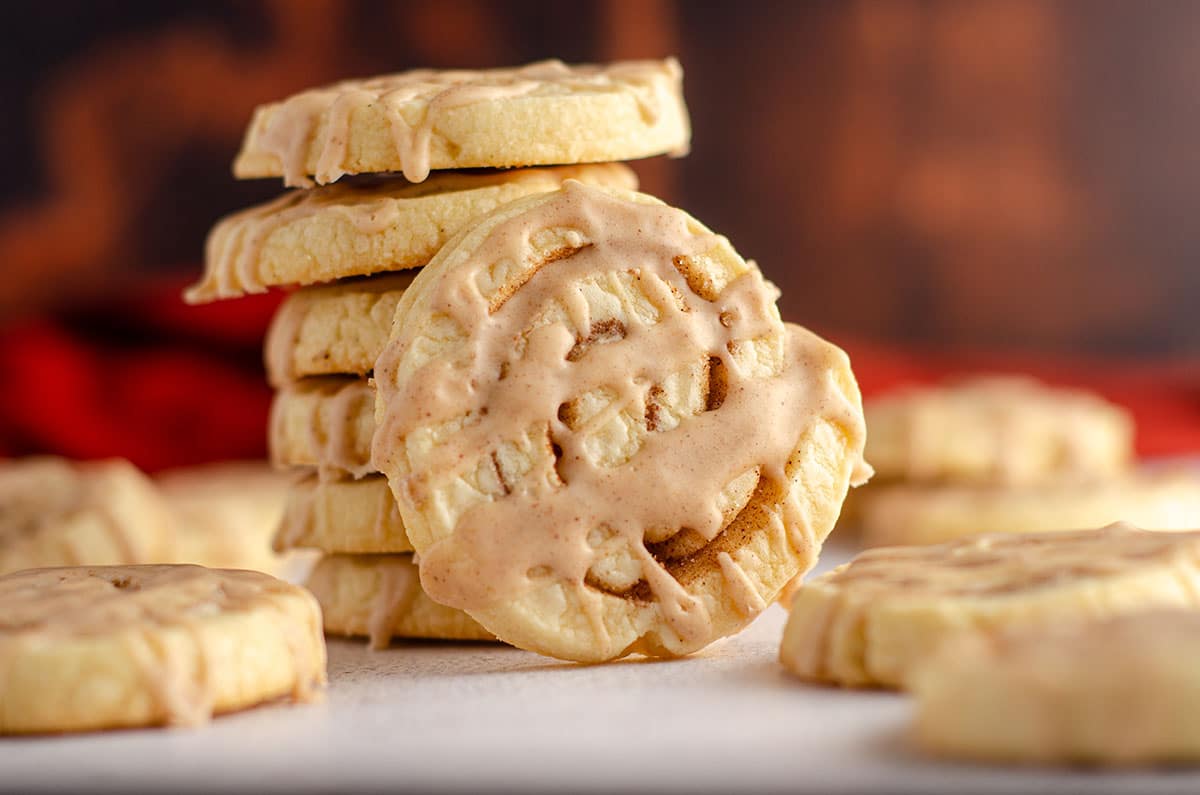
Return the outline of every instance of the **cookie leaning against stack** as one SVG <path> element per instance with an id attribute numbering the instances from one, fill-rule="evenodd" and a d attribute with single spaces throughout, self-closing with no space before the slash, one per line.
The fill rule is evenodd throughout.
<path id="1" fill-rule="evenodd" d="M 449 242 L 401 298 L 389 343 L 376 362 L 377 416 L 373 460 L 387 476 L 420 561 L 422 581 L 434 600 L 465 610 L 496 635 L 518 646 L 572 660 L 601 661 L 629 654 L 687 654 L 750 623 L 793 577 L 812 566 L 851 482 L 862 478 L 864 430 L 858 393 L 845 353 L 800 327 L 783 324 L 774 303 L 779 293 L 722 238 L 682 212 L 641 194 L 569 183 L 561 190 L 512 202 Z"/>
<path id="2" fill-rule="evenodd" d="M 316 567 L 309 582 L 325 608 L 327 630 L 335 634 L 369 635 L 374 645 L 386 645 L 389 635 L 458 638 L 492 637 L 464 614 L 432 604 L 419 590 L 407 537 L 392 494 L 369 460 L 375 397 L 367 382 L 390 331 L 397 304 L 412 280 L 411 271 L 425 265 L 460 228 L 512 200 L 557 189 L 566 181 L 633 189 L 637 179 L 627 166 L 608 161 L 687 151 L 689 132 L 678 64 L 670 60 L 573 67 L 550 61 L 516 69 L 440 72 L 421 70 L 314 89 L 257 110 L 234 168 L 237 177 L 283 176 L 287 185 L 307 188 L 222 219 L 209 236 L 204 277 L 185 297 L 200 302 L 299 285 L 274 318 L 264 349 L 269 379 L 277 391 L 268 440 L 275 465 L 307 473 L 291 490 L 276 548 L 313 547 L 330 556 Z M 330 185 L 346 174 L 377 175 Z M 504 171 L 454 171 L 484 166 Z"/>

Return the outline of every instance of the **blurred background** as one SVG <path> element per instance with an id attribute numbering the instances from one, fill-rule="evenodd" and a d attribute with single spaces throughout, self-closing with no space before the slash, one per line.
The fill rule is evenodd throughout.
<path id="1" fill-rule="evenodd" d="M 79 2 L 3 3 L 0 19 L 10 34 L 0 55 L 0 131 L 7 168 L 0 195 L 0 456 L 52 451 L 84 458 L 121 454 L 150 470 L 220 458 L 262 456 L 269 397 L 260 362 L 260 342 L 278 294 L 198 308 L 182 306 L 178 291 L 199 275 L 205 232 L 220 215 L 280 193 L 279 181 L 234 182 L 229 167 L 253 107 L 317 83 L 419 66 L 497 67 L 550 57 L 579 61 L 679 55 L 695 129 L 691 157 L 638 163 L 644 186 L 724 233 L 782 287 L 785 318 L 811 326 L 848 349 L 866 393 L 966 370 L 1027 371 L 1056 383 L 1090 386 L 1132 408 L 1139 422 L 1139 449 L 1150 456 L 1200 451 L 1200 225 L 1191 217 L 1200 205 L 1199 2 L 1063 2 L 988 0 L 860 0 L 856 2 L 695 2 L 664 0 L 342 2 Z"/>

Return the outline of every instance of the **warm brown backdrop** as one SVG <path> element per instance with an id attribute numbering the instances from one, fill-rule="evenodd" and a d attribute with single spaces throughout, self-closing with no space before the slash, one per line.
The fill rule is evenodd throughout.
<path id="1" fill-rule="evenodd" d="M 696 128 L 693 156 L 682 163 L 646 162 L 646 184 L 727 234 L 785 288 L 786 313 L 832 334 L 925 344 L 1170 355 L 1200 351 L 1200 267 L 1200 225 L 1191 220 L 1200 196 L 1199 3 L 1011 2 L 1007 0 L 812 2 L 674 2 L 670 0 L 350 2 L 58 2 L 4 4 L 0 127 L 7 173 L 0 195 L 0 318 L 118 285 L 149 270 L 196 269 L 204 232 L 216 215 L 277 192 L 275 183 L 236 184 L 227 166 L 253 104 L 329 79 L 420 65 L 494 66 L 552 56 L 583 60 L 679 53 Z"/>
<path id="2" fill-rule="evenodd" d="M 966 369 L 1017 370 L 1098 390 L 1135 411 L 1141 452 L 1157 456 L 1200 451 L 1200 267 L 1200 226 L 1191 218 L 1200 199 L 1199 3 L 1008 0 L 865 0 L 838 2 L 659 0 L 339 2 L 335 0 L 38 2 L 0 3 L 0 132 L 6 171 L 0 185 L 0 457 L 50 451 L 83 458 L 122 455 L 149 469 L 230 457 L 262 456 L 270 392 L 263 380 L 259 346 L 278 294 L 189 309 L 177 299 L 181 286 L 198 273 L 204 235 L 217 216 L 280 192 L 277 181 L 234 182 L 228 167 L 254 104 L 333 79 L 412 67 L 506 65 L 555 56 L 573 61 L 679 54 L 696 130 L 691 158 L 638 162 L 644 186 L 724 232 L 784 288 L 785 315 L 822 331 L 849 350 L 865 394 Z"/>

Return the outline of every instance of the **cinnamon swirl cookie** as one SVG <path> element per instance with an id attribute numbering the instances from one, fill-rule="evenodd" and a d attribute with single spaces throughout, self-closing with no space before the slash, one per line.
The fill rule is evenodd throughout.
<path id="1" fill-rule="evenodd" d="M 322 607 L 325 630 L 329 635 L 366 636 L 373 648 L 386 648 L 393 638 L 452 640 L 495 640 L 493 636 L 464 612 L 435 603 L 422 591 L 417 568 L 410 555 L 331 555 L 320 559 L 305 585 L 315 596 Z"/>
<path id="2" fill-rule="evenodd" d="M 284 517 L 275 536 L 275 549 L 313 548 L 328 553 L 401 553 L 414 551 L 385 477 L 374 475 L 358 480 L 342 480 L 324 481 L 313 475 L 297 482 L 289 490 Z"/>
<path id="3" fill-rule="evenodd" d="M 916 670 L 912 678 L 917 707 L 916 738 L 920 746 L 933 754 L 979 760 L 1123 765 L 1200 761 L 1200 680 L 1195 663 L 1200 651 L 1200 614 L 1196 610 L 1162 609 L 1125 615 L 1101 621 L 1070 622 L 991 635 L 969 634 L 948 643 Z"/>
<path id="4" fill-rule="evenodd" d="M 409 182 L 423 182 L 431 170 L 587 163 L 628 160 L 666 153 L 685 155 L 690 141 L 689 121 L 682 95 L 682 70 L 675 59 L 568 66 L 559 61 L 546 61 L 515 68 L 480 70 L 420 70 L 344 82 L 304 92 L 257 108 L 233 168 L 238 178 L 283 177 L 285 185 L 305 187 L 333 182 L 347 174 L 401 172 Z"/>
<path id="5" fill-rule="evenodd" d="M 176 552 L 171 513 L 154 484 L 128 461 L 74 462 L 50 456 L 0 462 L 0 574 L 27 568 L 84 564 L 103 565 L 163 562 L 173 559 Z"/>
<path id="6" fill-rule="evenodd" d="M 283 514 L 285 499 L 292 477 L 272 469 L 266 462 L 242 461 L 217 463 L 166 471 L 156 476 L 155 481 L 171 513 L 174 552 L 171 557 L 158 562 L 192 563 L 217 568 L 253 569 L 284 578 L 302 564 L 292 556 L 276 554 L 272 546 L 272 538 Z"/>
<path id="7" fill-rule="evenodd" d="M 264 356 L 269 382 L 277 389 L 304 377 L 335 375 L 367 376 L 373 369 L 375 359 L 386 342 L 399 299 L 412 280 L 410 274 L 384 274 L 371 278 L 305 288 L 295 291 L 282 303 L 271 323 L 264 347 Z"/>
<path id="8" fill-rule="evenodd" d="M 976 483 L 1019 485 L 1064 478 L 1081 479 L 1104 477 L 1125 471 L 1133 457 L 1133 423 L 1127 411 L 1087 392 L 1046 386 L 1032 379 L 1015 376 L 979 376 L 940 386 L 904 390 L 866 402 L 866 416 L 870 431 L 867 452 L 880 484 L 887 481 Z"/>
<path id="9" fill-rule="evenodd" d="M 800 327 L 784 325 L 775 306 L 777 291 L 728 244 L 685 213 L 648 196 L 567 182 L 561 190 L 513 202 L 454 238 L 421 272 L 399 302 L 390 341 L 376 362 L 377 421 L 372 461 L 387 476 L 418 558 L 423 586 L 434 601 L 464 610 L 500 638 L 520 647 L 571 660 L 602 661 L 633 653 L 679 656 L 745 627 L 796 574 L 812 566 L 850 485 L 866 476 L 862 455 L 865 433 L 858 390 L 845 353 Z"/>
<path id="10" fill-rule="evenodd" d="M 556 189 L 567 179 L 624 188 L 636 187 L 636 178 L 628 166 L 612 163 L 571 167 L 524 169 L 501 172 L 437 174 L 418 186 L 393 178 L 286 193 L 275 200 L 225 217 L 212 229 L 207 242 L 203 279 L 184 294 L 192 304 L 262 292 L 273 286 L 300 285 L 420 267 L 436 253 L 443 243 L 472 219 L 516 198 Z"/>
<path id="11" fill-rule="evenodd" d="M 1200 474 L 1193 469 L 1136 472 L 1106 479 L 1083 481 L 1067 480 L 1017 487 L 958 484 L 930 486 L 880 484 L 855 495 L 858 526 L 865 546 L 883 546 L 938 543 L 973 535 L 992 533 L 1030 533 L 1101 526 L 1121 520 L 1149 530 L 1191 530 L 1200 525 Z"/>
<path id="12" fill-rule="evenodd" d="M 0 578 L 0 733 L 60 732 L 168 724 L 194 725 L 205 722 L 212 714 L 244 708 L 283 696 L 306 700 L 325 680 L 325 651 L 319 607 L 309 592 L 258 572 L 210 569 L 181 565 L 53 568 L 22 571 Z"/>
<path id="13" fill-rule="evenodd" d="M 306 379 L 290 384 L 275 393 L 269 423 L 268 440 L 272 461 L 277 467 L 316 467 L 324 479 L 366 476 L 374 471 L 370 458 L 375 422 L 373 414 L 374 391 L 366 379 L 329 377 Z"/>
<path id="14" fill-rule="evenodd" d="M 1200 532 L 1160 533 L 1116 523 L 1104 529 L 1024 535 L 986 535 L 933 546 L 880 548 L 866 551 L 850 562 L 801 586 L 793 601 L 781 648 L 781 662 L 803 679 L 852 686 L 907 687 L 907 675 L 949 638 L 968 630 L 994 632 L 1111 616 L 1154 607 L 1200 607 Z"/>

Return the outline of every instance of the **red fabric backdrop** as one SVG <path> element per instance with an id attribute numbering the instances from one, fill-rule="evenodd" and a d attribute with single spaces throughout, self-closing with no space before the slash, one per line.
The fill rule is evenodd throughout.
<path id="1" fill-rule="evenodd" d="M 50 452 L 81 458 L 123 455 L 148 470 L 229 458 L 264 456 L 265 432 L 271 394 L 265 382 L 260 355 L 263 333 L 282 295 L 278 293 L 198 307 L 185 306 L 178 297 L 184 284 L 170 280 L 146 285 L 120 304 L 81 307 L 60 317 L 17 322 L 0 331 L 0 372 L 7 374 L 0 396 L 0 456 Z M 1151 365 L 1007 355 L 923 353 L 848 339 L 834 339 L 849 351 L 865 396 L 905 384 L 933 382 L 951 373 L 983 371 L 1028 372 L 1051 383 L 1089 387 L 1128 407 L 1138 419 L 1138 452 L 1150 456 L 1200 453 L 1200 362 L 1184 361 Z"/>

